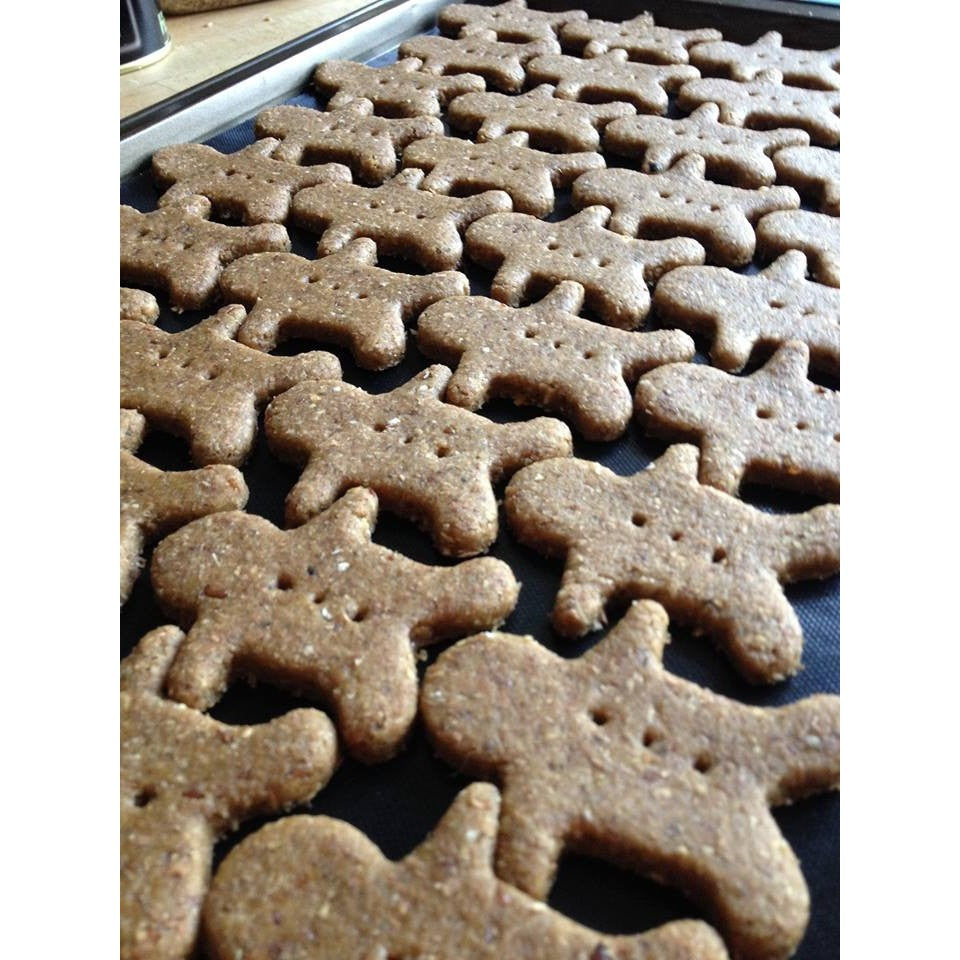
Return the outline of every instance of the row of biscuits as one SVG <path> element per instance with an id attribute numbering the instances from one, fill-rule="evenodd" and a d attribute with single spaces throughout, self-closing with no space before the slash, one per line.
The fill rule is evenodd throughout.
<path id="1" fill-rule="evenodd" d="M 836 569 L 836 508 L 828 505 L 794 517 L 769 517 L 699 482 L 736 491 L 745 470 L 766 458 L 739 434 L 704 446 L 700 482 L 696 449 L 676 446 L 632 483 L 570 457 L 570 432 L 546 418 L 502 429 L 439 398 L 476 410 L 508 380 L 508 396 L 578 419 L 586 372 L 571 360 L 611 367 L 591 388 L 599 406 L 645 371 L 636 403 L 663 429 L 677 429 L 676 393 L 692 407 L 686 421 L 719 406 L 716 395 L 656 381 L 665 362 L 690 359 L 676 331 L 621 332 L 578 317 L 585 288 L 568 276 L 532 308 L 467 295 L 466 278 L 452 270 L 416 277 L 372 266 L 388 239 L 352 240 L 345 222 L 335 251 L 314 262 L 286 253 L 279 235 L 258 238 L 223 272 L 206 264 L 204 304 L 235 280 L 224 302 L 243 301 L 175 336 L 141 321 L 155 319 L 150 301 L 131 293 L 128 305 L 139 319 L 125 323 L 125 404 L 142 411 L 123 415 L 128 469 L 146 417 L 153 427 L 189 435 L 200 470 L 194 493 L 170 487 L 165 496 L 174 513 L 209 493 L 228 512 L 189 524 L 157 547 L 151 570 L 158 603 L 188 632 L 161 626 L 125 661 L 123 707 L 124 956 L 183 956 L 194 942 L 215 839 L 237 819 L 306 801 L 330 778 L 338 749 L 377 762 L 399 749 L 417 710 L 418 683 L 411 647 L 497 625 L 517 603 L 517 582 L 506 565 L 489 557 L 434 571 L 369 542 L 378 504 L 418 518 L 448 555 L 480 553 L 498 536 L 491 478 L 551 455 L 516 473 L 506 492 L 507 519 L 514 533 L 538 549 L 578 557 L 558 596 L 553 623 L 571 635 L 599 626 L 613 594 L 653 596 L 677 614 L 698 615 L 748 676 L 770 681 L 793 671 L 799 659 L 799 625 L 773 577 L 820 576 Z M 434 747 L 453 765 L 500 784 L 505 800 L 478 785 L 463 792 L 429 842 L 394 866 L 353 829 L 323 818 L 286 818 L 237 847 L 217 873 L 206 908 L 205 947 L 211 956 L 352 955 L 381 949 L 389 955 L 548 956 L 725 956 L 720 940 L 700 922 L 671 923 L 640 937 L 610 937 L 579 927 L 528 897 L 545 897 L 563 846 L 615 857 L 684 889 L 712 918 L 737 956 L 788 956 L 804 931 L 808 906 L 803 878 L 767 809 L 837 782 L 836 698 L 806 700 L 782 712 L 743 707 L 662 673 L 666 618 L 657 604 L 640 603 L 588 657 L 565 662 L 531 641 L 505 634 L 476 636 L 441 656 L 423 685 L 421 715 Z M 429 328 L 460 377 L 434 366 L 391 393 L 374 395 L 339 380 L 340 367 L 329 354 L 256 360 L 234 340 L 260 305 L 265 282 L 279 282 L 275 299 L 301 300 L 303 285 L 320 287 L 335 302 L 343 283 L 346 301 L 319 322 L 265 305 L 247 337 L 262 350 L 304 333 L 345 343 L 374 370 L 395 364 L 404 321 L 417 320 L 422 350 Z M 796 382 L 802 409 L 786 412 L 795 440 L 827 432 L 831 441 L 813 468 L 791 460 L 778 480 L 809 481 L 827 499 L 838 495 L 836 395 L 805 380 L 805 345 L 791 342 L 752 377 L 719 379 L 710 389 L 734 391 L 753 378 L 768 410 L 784 408 L 779 372 Z M 248 493 L 237 468 L 250 452 L 257 409 L 272 396 L 264 428 L 275 454 L 306 468 L 287 501 L 288 531 L 234 510 Z M 293 687 L 332 707 L 341 744 L 321 713 L 301 710 L 263 726 L 225 729 L 205 713 L 241 674 Z M 661 580 L 616 579 L 639 539 L 662 554 Z M 182 224 L 170 227 L 180 260 L 156 287 L 186 290 L 183 256 L 197 245 Z M 123 502 L 145 512 L 140 537 L 163 526 L 143 480 Z M 612 355 L 606 334 L 651 339 L 643 363 Z M 392 343 L 351 328 L 370 306 L 393 322 Z M 197 199 L 193 184 L 177 202 L 211 228 L 250 230 L 205 221 L 216 198 Z M 515 372 L 511 326 L 538 350 Z M 282 277 L 296 259 L 305 278 Z M 501 370 L 479 362 L 495 351 Z M 480 331 L 469 360 L 469 329 Z M 348 183 L 338 170 L 326 186 Z M 769 880 L 774 849 L 778 882 Z M 753 574 L 760 554 L 768 572 Z"/>

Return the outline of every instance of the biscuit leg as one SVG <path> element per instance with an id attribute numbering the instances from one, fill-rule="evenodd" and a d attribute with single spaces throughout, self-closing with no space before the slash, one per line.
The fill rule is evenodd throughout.
<path id="1" fill-rule="evenodd" d="M 744 467 L 743 461 L 728 444 L 705 436 L 701 443 L 699 479 L 702 484 L 709 485 L 736 497 L 743 477 Z"/>
<path id="2" fill-rule="evenodd" d="M 416 714 L 418 686 L 413 654 L 405 629 L 385 619 L 364 621 L 336 640 L 350 649 L 338 649 L 335 661 L 327 664 L 327 694 L 324 698 L 332 701 L 336 711 L 339 731 L 349 752 L 364 763 L 375 763 L 387 760 L 396 753 L 407 734 Z M 354 640 L 346 640 L 352 632 Z"/>
<path id="3" fill-rule="evenodd" d="M 731 325 L 725 324 L 716 324 L 714 340 L 710 350 L 711 361 L 722 370 L 733 373 L 740 372 L 749 360 L 756 338 L 750 333 L 741 332 Z"/>
<path id="4" fill-rule="evenodd" d="M 235 639 L 221 630 L 216 618 L 212 617 L 198 622 L 189 633 L 171 667 L 167 680 L 167 691 L 169 696 L 196 709 L 206 711 L 214 705 L 228 686 L 236 646 Z"/>
<path id="5" fill-rule="evenodd" d="M 772 805 L 788 803 L 809 795 L 836 788 L 839 784 L 840 734 L 840 702 L 838 696 L 820 694 L 763 714 L 755 741 L 764 744 L 762 751 L 756 755 L 754 772 L 758 780 L 767 785 L 767 800 Z"/>
<path id="6" fill-rule="evenodd" d="M 307 465 L 300 478 L 287 497 L 285 507 L 285 518 L 288 526 L 298 526 L 305 522 L 312 516 L 331 505 L 341 493 L 344 485 L 339 472 L 330 470 L 330 464 L 313 460 Z"/>
<path id="7" fill-rule="evenodd" d="M 545 900 L 554 882 L 558 863 L 563 847 L 562 832 L 553 822 L 553 811 L 548 810 L 546 791 L 539 791 L 525 784 L 514 786 L 508 780 L 503 787 L 500 823 L 496 852 L 496 872 L 499 877 L 538 899 Z"/>
<path id="8" fill-rule="evenodd" d="M 518 307 L 522 301 L 530 278 L 529 269 L 521 264 L 506 260 L 501 266 L 495 275 L 491 283 L 491 294 L 497 300 L 510 306 Z"/>
<path id="9" fill-rule="evenodd" d="M 586 566 L 575 550 L 571 550 L 552 614 L 552 622 L 555 628 L 562 636 L 575 638 L 602 627 L 606 622 L 604 608 L 608 597 L 601 589 L 596 574 Z"/>
<path id="10" fill-rule="evenodd" d="M 246 346 L 266 352 L 274 349 L 279 341 L 279 332 L 281 324 L 288 319 L 289 314 L 285 311 L 277 310 L 259 303 L 252 308 L 237 335 L 237 340 Z"/>
<path id="11" fill-rule="evenodd" d="M 121 661 L 120 673 L 122 690 L 160 693 L 169 669 L 185 636 L 179 628 L 172 626 L 167 626 L 155 629 L 143 637 L 133 651 Z"/>
<path id="12" fill-rule="evenodd" d="M 430 509 L 430 526 L 437 548 L 446 556 L 470 556 L 485 551 L 496 537 L 498 524 L 497 504 L 491 487 L 485 475 L 483 478 L 464 479 L 463 483 L 450 491 L 450 497 L 435 502 Z"/>
<path id="13" fill-rule="evenodd" d="M 446 401 L 472 411 L 478 410 L 487 400 L 492 377 L 492 372 L 488 362 L 483 355 L 469 350 L 461 359 L 448 385 L 445 396 Z"/>
<path id="14" fill-rule="evenodd" d="M 189 415 L 189 429 L 191 457 L 199 466 L 219 463 L 240 467 L 252 448 L 256 434 L 257 418 L 254 404 L 243 401 L 242 408 L 224 411 L 222 416 Z M 223 422 L 230 422 L 234 427 L 227 432 L 223 429 Z"/>
<path id="15" fill-rule="evenodd" d="M 716 604 L 708 600 L 703 605 L 701 616 L 723 634 L 727 653 L 746 680 L 756 683 L 774 683 L 794 674 L 800 666 L 803 639 L 800 624 L 792 607 L 785 597 L 776 579 L 768 575 L 760 575 L 754 583 L 741 578 L 734 589 L 724 596 L 722 611 L 718 610 Z"/>

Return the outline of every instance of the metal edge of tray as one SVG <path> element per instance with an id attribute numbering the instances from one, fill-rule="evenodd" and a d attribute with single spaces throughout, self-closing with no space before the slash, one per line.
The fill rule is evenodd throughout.
<path id="1" fill-rule="evenodd" d="M 241 122 L 266 105 L 283 100 L 302 91 L 319 61 L 334 58 L 368 60 L 394 48 L 410 35 L 433 27 L 437 11 L 444 5 L 444 0 L 379 0 L 355 12 L 243 63 L 185 91 L 129 116 L 121 122 L 120 159 L 120 177 L 133 173 L 159 148 L 172 143 L 206 139 Z"/>

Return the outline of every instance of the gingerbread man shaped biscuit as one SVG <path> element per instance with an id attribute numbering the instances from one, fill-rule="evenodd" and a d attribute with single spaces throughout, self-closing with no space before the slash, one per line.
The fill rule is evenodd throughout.
<path id="1" fill-rule="evenodd" d="M 465 94 L 456 98 L 450 105 L 447 118 L 453 127 L 476 134 L 477 142 L 493 140 L 513 131 L 522 131 L 529 134 L 531 147 L 560 152 L 598 150 L 600 142 L 600 132 L 611 120 L 634 115 L 637 109 L 632 104 L 623 102 L 590 104 L 554 97 L 555 87 L 549 84 L 542 84 L 527 92 L 512 96 L 491 92 Z"/>
<path id="2" fill-rule="evenodd" d="M 160 207 L 180 203 L 186 198 L 197 194 L 206 197 L 218 215 L 240 219 L 246 224 L 282 223 L 287 219 L 292 196 L 299 190 L 322 183 L 351 181 L 350 169 L 342 164 L 333 163 L 310 166 L 298 166 L 271 158 L 271 154 L 280 145 L 277 139 L 264 138 L 232 154 L 223 154 L 204 144 L 180 144 L 162 148 L 154 154 L 152 162 L 154 174 L 160 183 L 169 187 L 158 202 Z"/>
<path id="3" fill-rule="evenodd" d="M 708 101 L 719 105 L 719 118 L 722 123 L 762 129 L 772 126 L 795 127 L 807 131 L 813 144 L 828 147 L 840 146 L 840 92 L 809 89 L 785 85 L 780 70 L 761 70 L 754 79 L 744 82 L 711 77 L 689 80 L 681 86 L 676 102 L 682 110 L 690 111 Z"/>
<path id="4" fill-rule="evenodd" d="M 816 492 L 835 500 L 840 491 L 840 394 L 808 380 L 809 347 L 798 341 L 787 341 L 763 367 L 746 377 L 734 377 L 706 364 L 681 363 L 665 365 L 643 376 L 636 387 L 637 412 L 648 431 L 683 438 L 697 433 L 701 443 L 700 481 L 736 496 L 744 477 L 758 478 L 778 486 Z"/>
<path id="5" fill-rule="evenodd" d="M 149 213 L 142 213 L 129 205 L 120 207 L 120 272 L 122 281 L 144 284 L 166 290 L 175 309 L 182 310 L 198 309 L 209 303 L 217 289 L 217 283 L 224 266 L 239 257 L 256 252 L 290 250 L 290 241 L 286 229 L 277 223 L 265 223 L 250 227 L 232 226 L 209 221 L 211 203 L 205 197 L 194 195 Z"/>
<path id="6" fill-rule="evenodd" d="M 240 509 L 247 503 L 248 491 L 242 475 L 235 467 L 224 465 L 210 465 L 194 471 L 161 471 L 133 455 L 142 441 L 146 426 L 145 418 L 134 410 L 121 410 L 120 495 L 120 604 L 125 602 L 142 565 L 145 544 L 199 517 L 218 511 Z"/>
<path id="7" fill-rule="evenodd" d="M 757 243 L 754 227 L 759 219 L 772 211 L 797 209 L 800 205 L 799 195 L 791 187 L 775 186 L 762 190 L 748 190 L 710 182 L 705 178 L 706 161 L 698 154 L 687 154 L 664 173 L 649 174 L 621 168 L 587 171 L 574 182 L 572 197 L 574 206 L 579 209 L 592 205 L 602 205 L 612 210 L 608 229 L 631 237 L 662 238 L 673 236 L 690 236 L 703 244 L 711 261 L 729 267 L 746 266 L 753 257 Z"/>
<path id="8" fill-rule="evenodd" d="M 392 863 L 364 834 L 345 822 L 321 816 L 295 816 L 265 827 L 232 849 L 217 872 L 204 913 L 204 939 L 213 960 L 255 959 L 287 956 L 287 946 L 295 943 L 298 960 L 381 960 L 387 958 L 446 960 L 718 960 L 728 960 L 716 931 L 699 920 L 676 921 L 636 936 L 618 936 L 601 933 L 579 925 L 497 878 L 492 865 L 500 797 L 490 784 L 473 784 L 462 791 L 429 838 L 401 861 Z"/>
<path id="9" fill-rule="evenodd" d="M 159 604 L 191 628 L 170 671 L 167 690 L 175 698 L 201 710 L 211 708 L 236 674 L 274 682 L 319 698 L 335 707 L 339 729 L 350 752 L 368 762 L 384 760 L 398 750 L 414 718 L 418 690 L 413 648 L 501 623 L 516 603 L 518 587 L 507 564 L 492 558 L 480 558 L 452 567 L 429 567 L 371 542 L 378 500 L 368 489 L 352 489 L 326 511 L 295 530 L 281 531 L 263 518 L 239 512 L 224 513 L 193 523 L 165 539 L 155 551 L 150 574 Z"/>
<path id="10" fill-rule="evenodd" d="M 379 114 L 392 117 L 439 116 L 450 100 L 460 95 L 485 90 L 485 82 L 482 77 L 471 74 L 460 74 L 452 76 L 439 76 L 421 71 L 422 61 L 415 57 L 408 57 L 382 67 L 372 67 L 352 61 L 332 60 L 319 64 L 314 74 L 314 82 L 322 94 L 332 94 L 328 104 L 330 110 L 340 109 L 361 98 L 371 101 Z"/>
<path id="11" fill-rule="evenodd" d="M 689 621 L 711 634 L 747 681 L 772 683 L 792 674 L 800 667 L 803 637 L 797 616 L 784 594 L 781 583 L 833 575 L 839 570 L 839 506 L 830 503 L 799 514 L 767 514 L 714 488 L 698 483 L 699 450 L 692 445 L 673 445 L 647 469 L 623 478 L 601 465 L 578 459 L 552 460 L 519 471 L 506 488 L 505 505 L 510 527 L 520 540 L 545 554 L 566 557 L 566 566 L 553 611 L 553 624 L 562 635 L 576 637 L 598 628 L 605 622 L 605 607 L 612 598 L 655 598 L 677 619 Z"/>
<path id="12" fill-rule="evenodd" d="M 439 400 L 451 378 L 451 370 L 435 364 L 389 393 L 373 395 L 346 383 L 320 382 L 302 384 L 274 400 L 266 412 L 265 427 L 271 450 L 283 460 L 306 464 L 303 474 L 286 500 L 287 522 L 297 525 L 328 505 L 347 488 L 360 484 L 377 491 L 385 508 L 416 521 L 429 531 L 439 551 L 449 556 L 469 556 L 485 551 L 496 539 L 498 523 L 493 483 L 524 465 L 550 457 L 566 457 L 573 451 L 570 430 L 558 420 L 544 417 L 521 423 L 500 424 Z"/>
<path id="13" fill-rule="evenodd" d="M 459 265 L 463 253 L 462 231 L 476 220 L 493 213 L 513 209 L 509 195 L 500 190 L 492 190 L 466 197 L 449 197 L 418 188 L 425 175 L 421 169 L 407 168 L 377 188 L 368 188 L 346 183 L 328 184 L 300 191 L 293 201 L 293 219 L 298 225 L 321 235 L 317 251 L 322 254 L 335 253 L 356 237 L 367 237 L 375 241 L 381 254 L 398 256 L 418 263 L 430 271 L 451 270 Z"/>
<path id="14" fill-rule="evenodd" d="M 690 52 L 690 61 L 706 73 L 714 75 L 725 74 L 735 81 L 746 82 L 752 80 L 763 70 L 774 68 L 780 71 L 785 82 L 795 86 L 826 90 L 840 90 L 840 47 L 824 50 L 806 50 L 783 47 L 783 36 L 778 31 L 769 31 L 752 44 L 744 45 L 722 40 L 697 44 Z"/>
<path id="15" fill-rule="evenodd" d="M 632 411 L 628 386 L 644 371 L 661 364 L 694 357 L 694 342 L 680 331 L 664 330 L 641 333 L 620 330 L 577 317 L 585 296 L 583 286 L 568 280 L 555 287 L 539 303 L 518 310 L 485 297 L 454 297 L 436 303 L 421 315 L 418 325 L 418 347 L 429 356 L 457 367 L 444 396 L 450 402 L 477 411 L 490 396 L 506 396 L 518 403 L 532 403 L 566 417 L 585 438 L 596 441 L 616 439 L 627 427 Z"/>
<path id="16" fill-rule="evenodd" d="M 793 250 L 785 253 L 758 274 L 748 275 L 713 266 L 681 267 L 663 278 L 656 288 L 654 300 L 657 313 L 678 327 L 712 335 L 711 362 L 725 371 L 737 372 L 747 364 L 755 347 L 779 346 L 789 340 L 798 340 L 808 344 L 812 364 L 833 374 L 839 373 L 840 349 L 840 298 L 838 290 L 806 279 L 807 261 L 803 252 Z"/>
<path id="17" fill-rule="evenodd" d="M 667 636 L 667 616 L 658 603 L 637 601 L 613 631 L 581 659 L 560 658 L 529 637 L 487 633 L 458 642 L 427 670 L 422 693 L 422 712 L 428 735 L 443 758 L 472 774 L 498 780 L 504 792 L 496 862 L 498 876 L 537 897 L 546 898 L 564 848 L 605 857 L 684 890 L 717 922 L 735 956 L 747 960 L 786 960 L 795 950 L 808 921 L 809 897 L 799 864 L 767 808 L 836 787 L 839 779 L 839 698 L 821 694 L 775 710 L 742 705 L 664 671 L 661 659 Z"/>
<path id="18" fill-rule="evenodd" d="M 341 108 L 324 112 L 307 107 L 288 105 L 279 105 L 266 108 L 256 116 L 254 128 L 257 137 L 275 137 L 281 141 L 272 153 L 275 158 L 290 163 L 301 163 L 304 159 L 340 162 L 347 164 L 366 183 L 380 183 L 397 173 L 397 156 L 405 146 L 422 137 L 442 135 L 444 126 L 437 117 L 388 118 L 373 116 L 374 103 L 364 98 L 357 98 Z"/>
<path id="19" fill-rule="evenodd" d="M 184 636 L 176 627 L 161 627 L 146 635 L 121 665 L 120 696 L 120 896 L 121 906 L 120 955 L 123 960 L 184 960 L 193 955 L 200 910 L 208 886 L 215 841 L 249 817 L 279 812 L 310 799 L 330 778 L 336 763 L 336 743 L 331 723 L 319 710 L 297 709 L 268 723 L 252 726 L 227 725 L 161 696 L 162 682 Z"/>
<path id="20" fill-rule="evenodd" d="M 633 18 L 619 22 L 611 22 L 598 19 L 587 19 L 566 24 L 560 33 L 564 48 L 580 51 L 585 58 L 593 58 L 615 49 L 625 51 L 631 60 L 665 64 L 685 64 L 689 62 L 689 48 L 694 44 L 721 39 L 722 33 L 712 28 L 685 30 L 657 26 L 651 13 L 644 12 Z"/>
<path id="21" fill-rule="evenodd" d="M 437 21 L 439 29 L 449 36 L 469 36 L 490 31 L 499 39 L 516 42 L 533 40 L 541 38 L 555 38 L 560 28 L 568 22 L 586 19 L 587 15 L 584 10 L 568 10 L 554 13 L 528 8 L 526 0 L 505 0 L 505 2 L 491 6 L 467 3 L 456 3 L 445 6 L 438 12 Z"/>
<path id="22" fill-rule="evenodd" d="M 407 348 L 405 323 L 428 305 L 444 297 L 467 294 L 470 286 L 465 274 L 449 271 L 417 276 L 377 268 L 377 245 L 368 238 L 357 238 L 335 253 L 311 261 L 293 254 L 253 255 L 230 264 L 220 280 L 224 298 L 252 307 L 237 335 L 238 342 L 266 352 L 275 348 L 280 340 L 292 337 L 312 337 L 347 346 L 358 366 L 379 371 L 400 362 Z"/>
<path id="23" fill-rule="evenodd" d="M 661 173 L 682 157 L 693 154 L 703 157 L 706 163 L 706 174 L 713 180 L 730 183 L 743 188 L 757 188 L 773 184 L 778 177 L 772 157 L 780 148 L 808 146 L 810 138 L 805 131 L 789 128 L 769 130 L 753 130 L 719 122 L 720 107 L 707 101 L 686 117 L 674 118 L 645 115 L 617 118 L 604 129 L 604 149 L 619 155 L 642 158 L 642 171 L 648 173 Z"/>
<path id="24" fill-rule="evenodd" d="M 471 32 L 467 37 L 455 39 L 439 36 L 417 36 L 402 42 L 398 56 L 420 58 L 424 72 L 440 75 L 467 73 L 478 75 L 497 89 L 513 93 L 521 91 L 526 76 L 524 65 L 534 58 L 547 53 L 559 53 L 560 45 L 554 36 L 542 37 L 523 43 L 502 42 L 496 39 L 496 32 L 489 30 Z"/>
<path id="25" fill-rule="evenodd" d="M 640 326 L 650 309 L 650 295 L 647 287 L 669 271 L 683 265 L 704 263 L 705 249 L 690 237 L 677 237 L 665 240 L 632 239 L 606 228 L 612 212 L 604 206 L 591 206 L 568 218 L 548 223 L 526 214 L 508 213 L 490 215 L 469 226 L 465 237 L 469 257 L 481 265 L 497 271 L 490 285 L 493 297 L 511 306 L 520 306 L 532 286 L 552 287 L 567 279 L 582 284 L 586 292 L 586 305 L 597 313 L 603 322 L 629 331 Z"/>
<path id="26" fill-rule="evenodd" d="M 193 460 L 196 464 L 224 463 L 239 466 L 249 455 L 256 433 L 258 408 L 274 395 L 305 379 L 340 378 L 340 365 L 335 356 L 318 350 L 292 357 L 273 357 L 238 343 L 232 339 L 247 317 L 245 309 L 238 305 L 225 306 L 213 316 L 176 335 L 135 321 L 121 320 L 120 407 L 140 410 L 152 424 L 188 440 Z"/>

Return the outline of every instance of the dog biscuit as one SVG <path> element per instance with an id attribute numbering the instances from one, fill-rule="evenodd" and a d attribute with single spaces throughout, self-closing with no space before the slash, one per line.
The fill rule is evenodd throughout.
<path id="1" fill-rule="evenodd" d="M 421 315 L 418 325 L 418 345 L 424 354 L 457 367 L 444 395 L 448 402 L 477 411 L 491 397 L 505 396 L 520 404 L 533 404 L 565 417 L 583 437 L 593 441 L 617 439 L 628 426 L 632 412 L 629 388 L 643 372 L 664 363 L 693 359 L 694 342 L 680 331 L 626 332 L 577 317 L 585 296 L 582 285 L 567 281 L 553 288 L 539 303 L 519 310 L 485 297 L 454 297 L 437 302 Z"/>
<path id="2" fill-rule="evenodd" d="M 698 481 L 699 451 L 693 445 L 673 445 L 647 469 L 623 478 L 597 463 L 576 459 L 549 460 L 518 471 L 507 487 L 504 500 L 510 527 L 519 540 L 546 555 L 566 557 L 566 566 L 553 611 L 553 625 L 563 636 L 578 637 L 603 625 L 610 600 L 629 598 L 658 600 L 678 620 L 691 622 L 711 636 L 749 683 L 774 683 L 798 671 L 804 637 L 797 617 L 780 584 L 830 576 L 839 571 L 839 506 L 827 503 L 800 514 L 771 515 Z"/>
<path id="3" fill-rule="evenodd" d="M 349 491 L 327 510 L 296 529 L 281 531 L 261 517 L 232 511 L 192 523 L 164 540 L 155 551 L 150 573 L 159 604 L 190 629 L 169 672 L 168 693 L 193 708 L 210 709 L 235 675 L 271 682 L 320 699 L 332 707 L 347 751 L 365 762 L 379 762 L 392 756 L 402 744 L 416 713 L 417 687 L 414 648 L 502 623 L 517 602 L 518 586 L 508 566 L 498 559 L 480 558 L 451 567 L 428 567 L 370 541 L 377 514 L 377 496 L 359 487 Z"/>
<path id="4" fill-rule="evenodd" d="M 267 409 L 265 427 L 271 450 L 284 461 L 305 464 L 304 472 L 287 499 L 286 516 L 290 524 L 299 524 L 331 503 L 343 490 L 359 484 L 377 491 L 384 508 L 414 520 L 430 533 L 439 551 L 450 556 L 468 556 L 485 551 L 497 536 L 497 504 L 492 485 L 524 465 L 549 457 L 569 456 L 573 447 L 569 429 L 557 420 L 542 417 L 524 423 L 497 424 L 439 399 L 451 378 L 450 370 L 437 364 L 392 391 L 374 396 L 346 383 L 322 382 L 301 384 L 275 400 Z"/>

